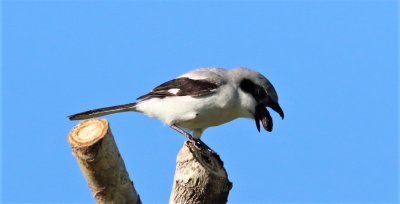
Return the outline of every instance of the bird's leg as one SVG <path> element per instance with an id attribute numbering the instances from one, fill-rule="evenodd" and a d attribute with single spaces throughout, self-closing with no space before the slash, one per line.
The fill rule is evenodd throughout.
<path id="1" fill-rule="evenodd" d="M 212 153 L 215 154 L 217 153 L 214 151 L 200 139 L 199 138 L 195 138 L 187 132 L 184 130 L 175 125 L 171 125 L 170 127 L 175 130 L 177 131 L 186 137 L 189 141 L 193 143 L 195 147 L 201 150 L 202 149 L 206 149 Z"/>
<path id="2" fill-rule="evenodd" d="M 175 125 L 170 125 L 171 128 L 177 131 L 183 135 L 189 140 L 192 141 L 193 139 L 193 137 L 187 132 L 180 128 Z"/>

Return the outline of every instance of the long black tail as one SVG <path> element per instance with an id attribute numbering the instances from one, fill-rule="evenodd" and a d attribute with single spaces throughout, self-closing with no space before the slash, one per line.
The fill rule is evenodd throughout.
<path id="1" fill-rule="evenodd" d="M 80 120 L 92 118 L 106 115 L 115 113 L 131 111 L 135 111 L 136 110 L 135 105 L 136 107 L 136 103 L 128 103 L 130 104 L 126 104 L 108 107 L 91 110 L 75 114 L 69 116 L 67 117 L 71 120 Z"/>

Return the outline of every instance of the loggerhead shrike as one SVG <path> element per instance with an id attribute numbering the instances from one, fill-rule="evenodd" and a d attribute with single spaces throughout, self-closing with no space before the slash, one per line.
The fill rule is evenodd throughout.
<path id="1" fill-rule="evenodd" d="M 279 104 L 277 94 L 273 86 L 264 76 L 257 72 L 246 68 L 239 68 L 227 70 L 222 68 L 200 68 L 186 73 L 175 79 L 166 82 L 158 86 L 148 93 L 138 98 L 137 102 L 109 107 L 96 109 L 83 112 L 69 116 L 69 120 L 79 120 L 97 117 L 114 113 L 130 111 L 140 112 L 160 120 L 182 134 L 190 140 L 205 146 L 208 148 L 200 139 L 203 131 L 209 127 L 223 124 L 238 118 L 250 118 L 255 120 L 258 131 L 260 131 L 260 122 L 267 131 L 272 131 L 273 123 L 272 118 L 266 107 L 270 108 L 278 113 L 284 119 L 284 113 Z M 187 130 L 191 131 L 193 136 L 186 132 Z"/>

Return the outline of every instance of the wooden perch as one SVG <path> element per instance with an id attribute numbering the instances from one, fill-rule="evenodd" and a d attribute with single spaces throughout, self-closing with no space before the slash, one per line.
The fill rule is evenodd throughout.
<path id="1" fill-rule="evenodd" d="M 73 128 L 68 137 L 68 139 L 81 170 L 87 181 L 94 197 L 97 203 L 110 203 L 121 204 L 125 203 L 140 204 L 141 201 L 127 172 L 125 165 L 117 147 L 107 121 L 98 119 L 97 119 L 83 121 Z"/>
<path id="2" fill-rule="evenodd" d="M 186 141 L 180 151 L 177 157 L 177 163 L 172 192 L 170 198 L 170 203 L 178 204 L 179 203 L 201 204 L 208 203 L 226 203 L 227 201 L 229 192 L 232 187 L 232 183 L 228 180 L 228 176 L 223 164 L 218 155 L 210 153 L 209 151 L 204 149 L 202 150 L 197 149 L 191 142 Z"/>

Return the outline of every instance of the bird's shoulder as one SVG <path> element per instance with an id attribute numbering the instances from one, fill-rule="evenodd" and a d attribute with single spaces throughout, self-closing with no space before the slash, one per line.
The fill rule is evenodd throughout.
<path id="1" fill-rule="evenodd" d="M 146 100 L 152 98 L 162 98 L 172 96 L 192 96 L 196 97 L 208 95 L 215 93 L 219 86 L 225 83 L 222 76 L 212 71 L 207 73 L 203 71 L 207 70 L 194 70 L 183 75 L 175 79 L 170 80 L 156 87 L 150 92 L 144 95 L 139 97 L 138 100 Z"/>

